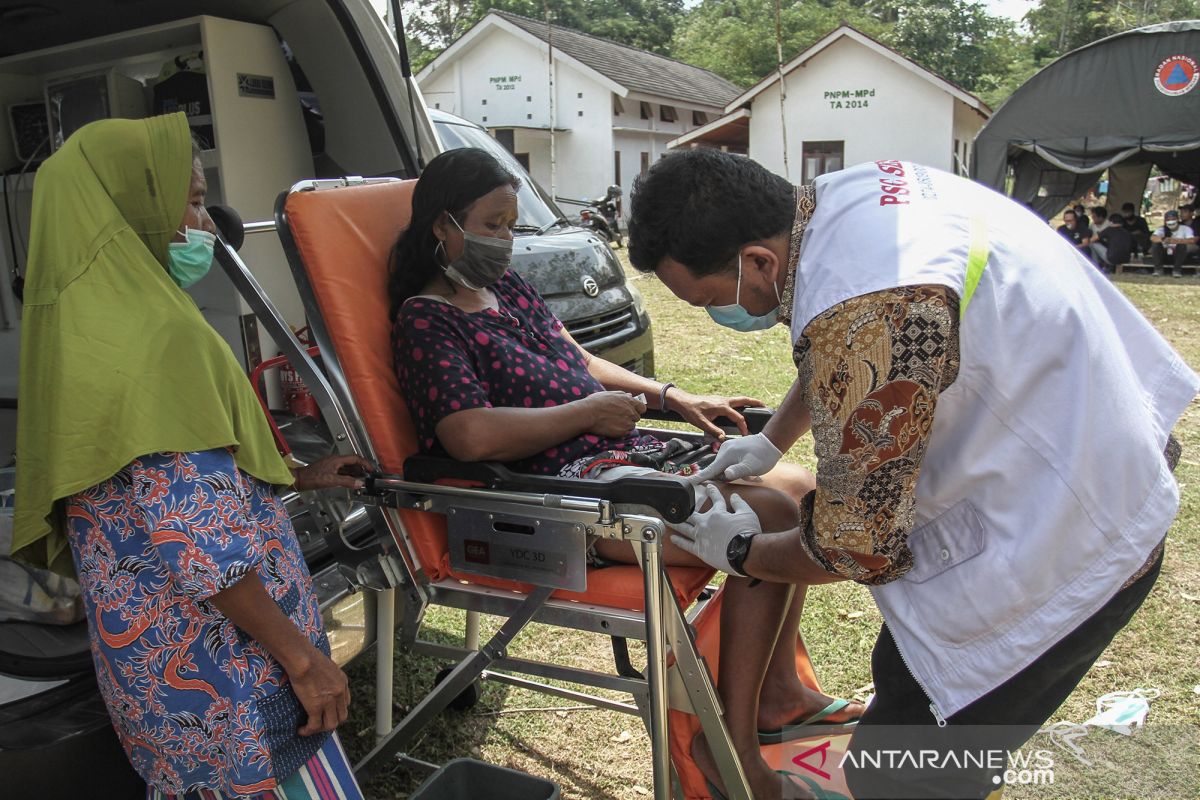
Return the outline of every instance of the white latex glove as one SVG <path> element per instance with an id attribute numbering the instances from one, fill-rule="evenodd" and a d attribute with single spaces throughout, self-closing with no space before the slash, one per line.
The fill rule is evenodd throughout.
<path id="1" fill-rule="evenodd" d="M 782 457 L 781 453 L 763 433 L 728 439 L 721 444 L 713 462 L 696 474 L 687 477 L 688 481 L 695 483 L 710 480 L 732 481 L 749 477 L 761 476 L 773 469 Z"/>
<path id="2" fill-rule="evenodd" d="M 710 484 L 704 488 L 712 504 L 706 512 L 694 512 L 686 522 L 675 524 L 671 540 L 675 545 L 715 568 L 724 572 L 739 575 L 728 562 L 727 553 L 730 540 L 738 534 L 756 534 L 761 532 L 761 525 L 752 507 L 736 493 L 731 495 L 729 508 L 718 488 Z"/>

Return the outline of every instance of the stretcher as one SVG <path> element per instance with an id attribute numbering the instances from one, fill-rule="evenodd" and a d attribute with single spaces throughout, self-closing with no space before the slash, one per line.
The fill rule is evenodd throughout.
<path id="1" fill-rule="evenodd" d="M 710 569 L 665 567 L 661 548 L 668 524 L 683 520 L 693 511 L 694 493 L 682 479 L 671 477 L 636 477 L 608 482 L 517 475 L 496 464 L 459 462 L 417 454 L 417 439 L 393 369 L 386 281 L 389 252 L 408 220 L 414 180 L 348 178 L 302 182 L 278 197 L 275 222 L 320 355 L 320 366 L 296 337 L 234 249 L 219 241 L 216 258 L 309 388 L 341 453 L 358 453 L 381 467 L 358 498 L 385 546 L 376 563 L 359 565 L 360 586 L 378 592 L 376 745 L 355 768 L 360 781 L 389 761 L 410 758 L 404 750 L 424 726 L 483 678 L 639 716 L 649 731 L 655 799 L 707 797 L 704 780 L 688 754 L 693 734 L 703 728 L 730 798 L 751 797 L 727 730 L 708 660 L 715 658 L 720 590 L 708 584 L 714 573 Z M 508 656 L 509 643 L 532 621 L 612 638 L 614 664 L 612 673 Z M 392 661 L 397 641 L 403 650 L 453 661 L 455 666 L 401 721 L 392 725 Z M 434 605 L 465 610 L 466 628 L 462 647 L 433 642 L 420 637 L 424 613 Z M 638 555 L 639 565 L 588 568 L 585 554 L 590 540 L 599 537 L 629 541 Z M 490 640 L 480 641 L 479 614 L 494 615 L 505 620 Z M 639 671 L 630 661 L 627 640 L 645 641 L 647 663 Z M 798 670 L 817 688 L 802 641 L 797 652 Z M 600 688 L 628 695 L 628 703 L 590 693 Z M 645 429 L 645 433 L 675 437 L 701 435 Z"/>

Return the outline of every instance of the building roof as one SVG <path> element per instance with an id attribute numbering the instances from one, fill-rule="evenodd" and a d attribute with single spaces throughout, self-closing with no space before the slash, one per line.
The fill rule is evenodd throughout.
<path id="1" fill-rule="evenodd" d="M 442 66 L 483 30 L 494 25 L 511 30 L 515 29 L 542 42 L 550 42 L 557 53 L 562 55 L 624 89 L 622 95 L 632 91 L 697 104 L 721 108 L 740 93 L 740 88 L 710 71 L 663 56 L 567 28 L 503 11 L 492 9 L 484 18 L 421 71 L 419 79 Z"/>
<path id="2" fill-rule="evenodd" d="M 749 150 L 749 135 L 751 110 L 745 107 L 741 107 L 721 117 L 669 141 L 667 147 L 673 149 L 684 147 L 702 146 L 724 148 L 731 152 L 746 155 Z"/>
<path id="3" fill-rule="evenodd" d="M 807 62 L 839 39 L 848 38 L 881 55 L 901 67 L 928 81 L 967 105 L 986 119 L 990 116 L 992 110 L 977 97 L 889 47 L 849 25 L 844 23 L 782 66 L 782 73 L 786 75 Z M 726 113 L 750 103 L 757 95 L 780 80 L 780 70 L 774 70 L 758 83 L 735 98 L 725 106 Z"/>

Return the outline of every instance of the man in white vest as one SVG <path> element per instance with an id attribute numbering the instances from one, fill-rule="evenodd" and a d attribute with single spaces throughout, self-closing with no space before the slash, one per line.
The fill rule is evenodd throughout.
<path id="1" fill-rule="evenodd" d="M 796 530 L 764 535 L 752 511 L 735 497 L 693 517 L 673 540 L 718 569 L 768 581 L 816 584 L 852 579 L 869 586 L 885 619 L 872 658 L 876 697 L 855 730 L 846 774 L 854 797 L 983 797 L 996 787 L 996 763 L 950 768 L 946 762 L 876 766 L 883 748 L 1014 750 L 1051 716 L 1146 597 L 1159 572 L 1166 533 L 1180 502 L 1172 471 L 1180 451 L 1170 429 L 1200 388 L 1200 379 L 1136 309 L 1068 243 L 1025 208 L 970 181 L 904 161 L 879 161 L 825 175 L 798 188 L 746 158 L 698 148 L 662 158 L 637 182 L 632 198 L 629 253 L 635 268 L 654 272 L 679 298 L 708 310 L 715 322 L 744 332 L 788 324 L 798 378 L 763 433 L 729 440 L 698 479 L 734 480 L 764 474 L 811 428 L 818 460 L 817 487 L 800 505 Z"/>

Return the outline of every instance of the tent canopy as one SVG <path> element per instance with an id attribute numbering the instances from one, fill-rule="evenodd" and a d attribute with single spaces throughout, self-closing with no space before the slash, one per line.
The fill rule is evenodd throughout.
<path id="1" fill-rule="evenodd" d="M 1025 83 L 998 109 L 976 137 L 971 160 L 972 178 L 1003 192 L 1009 168 L 1013 170 L 1012 196 L 1049 217 L 1088 189 L 1109 169 L 1109 207 L 1127 202 L 1139 203 L 1151 166 L 1192 185 L 1200 180 L 1200 19 L 1152 25 L 1117 34 L 1072 51 L 1047 66 Z"/>

